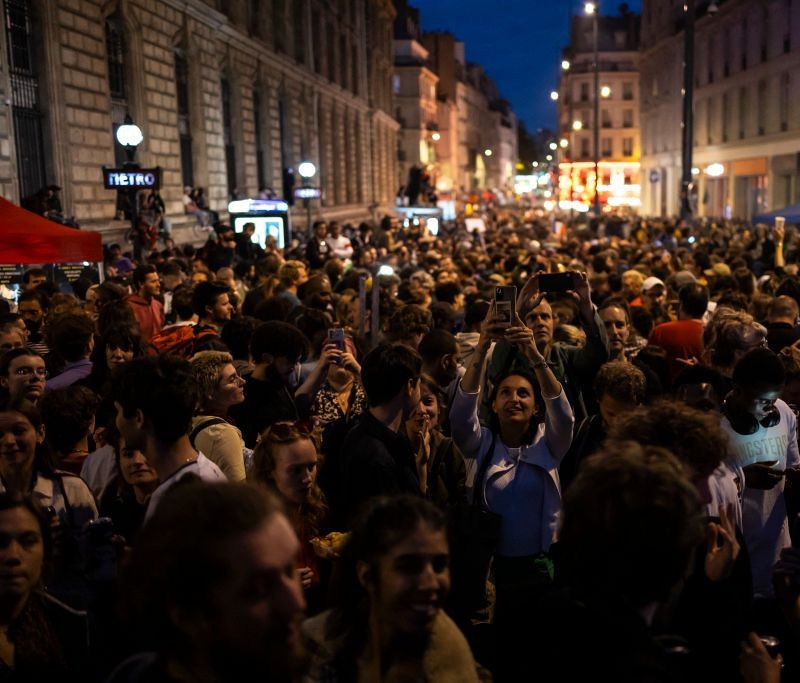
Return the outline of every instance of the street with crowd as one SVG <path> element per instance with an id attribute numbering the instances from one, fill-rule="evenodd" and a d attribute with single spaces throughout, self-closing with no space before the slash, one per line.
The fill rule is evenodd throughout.
<path id="1" fill-rule="evenodd" d="M 139 257 L 110 244 L 100 285 L 83 276 L 62 292 L 39 267 L 26 270 L 17 301 L 0 301 L 0 675 L 1 681 L 236 682 L 701 681 L 760 683 L 800 680 L 800 232 L 793 226 L 606 216 L 572 218 L 488 203 L 474 209 L 483 226 L 469 231 L 463 217 L 435 225 L 389 217 L 355 226 L 319 221 L 283 249 L 217 222 L 203 247 L 166 242 Z"/>

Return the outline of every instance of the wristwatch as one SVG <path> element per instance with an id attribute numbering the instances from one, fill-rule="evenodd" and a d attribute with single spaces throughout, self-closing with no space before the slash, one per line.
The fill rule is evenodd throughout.
<path id="1" fill-rule="evenodd" d="M 535 369 L 544 369 L 549 367 L 547 361 L 543 359 L 542 360 L 534 362 L 531 366 Z"/>

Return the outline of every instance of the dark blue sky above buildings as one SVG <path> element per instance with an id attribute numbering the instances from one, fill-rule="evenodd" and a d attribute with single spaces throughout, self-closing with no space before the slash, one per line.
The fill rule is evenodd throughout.
<path id="1" fill-rule="evenodd" d="M 529 130 L 555 126 L 556 107 L 548 95 L 556 86 L 560 65 L 560 49 L 567 45 L 570 14 L 582 11 L 583 1 L 576 0 L 410 0 L 410 4 L 419 8 L 421 26 L 423 31 L 448 30 L 465 43 L 467 60 L 481 64 L 495 81 L 504 97 L 510 101 L 517 116 L 524 121 Z M 605 14 L 617 14 L 620 0 L 600 0 L 601 12 Z M 632 11 L 640 12 L 640 0 L 627 0 Z"/>

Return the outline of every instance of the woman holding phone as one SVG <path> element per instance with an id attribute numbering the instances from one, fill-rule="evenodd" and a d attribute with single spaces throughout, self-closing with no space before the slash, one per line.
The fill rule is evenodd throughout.
<path id="1" fill-rule="evenodd" d="M 495 624 L 501 641 L 505 632 L 522 627 L 529 614 L 530 600 L 553 576 L 547 553 L 554 538 L 555 527 L 561 504 L 558 468 L 571 443 L 574 416 L 563 388 L 535 343 L 533 333 L 517 315 L 511 325 L 499 320 L 494 303 L 482 325 L 479 342 L 455 395 L 450 411 L 452 437 L 466 459 L 475 461 L 474 499 L 499 517 L 499 537 L 493 562 L 496 591 Z M 533 372 L 514 368 L 498 379 L 490 391 L 490 427 L 481 427 L 478 417 L 481 369 L 493 340 L 504 340 L 524 356 Z"/>

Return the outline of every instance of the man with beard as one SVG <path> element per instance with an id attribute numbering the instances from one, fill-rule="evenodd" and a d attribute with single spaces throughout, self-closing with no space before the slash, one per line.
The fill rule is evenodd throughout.
<path id="1" fill-rule="evenodd" d="M 320 274 L 312 276 L 306 283 L 303 288 L 303 305 L 310 308 L 334 314 L 333 297 L 331 283 L 328 277 Z"/>
<path id="2" fill-rule="evenodd" d="M 585 273 L 574 272 L 574 291 L 569 292 L 579 303 L 580 318 L 586 337 L 586 344 L 580 347 L 553 340 L 554 321 L 552 309 L 547 297 L 552 295 L 548 292 L 540 292 L 538 274 L 532 277 L 519 294 L 516 307 L 519 316 L 532 331 L 536 345 L 562 386 L 578 423 L 595 410 L 587 410 L 587 401 L 593 405 L 593 396 L 587 395 L 597 372 L 609 358 L 608 341 L 605 327 L 592 304 L 590 287 Z M 495 344 L 488 371 L 489 381 L 494 385 L 498 378 L 506 376 L 510 370 L 517 369 L 531 370 L 529 362 L 510 344 L 503 339 Z"/>
<path id="3" fill-rule="evenodd" d="M 367 395 L 369 407 L 346 437 L 342 449 L 343 471 L 342 497 L 346 518 L 351 518 L 361 503 L 376 496 L 407 493 L 421 495 L 418 466 L 412 445 L 404 434 L 405 422 L 419 403 L 422 362 L 418 352 L 401 344 L 380 344 L 364 357 L 361 369 L 362 382 Z"/>
<path id="4" fill-rule="evenodd" d="M 298 681 L 303 668 L 300 643 L 299 621 L 306 606 L 295 566 L 300 544 L 278 502 L 264 490 L 246 484 L 193 482 L 174 491 L 160 506 L 154 521 L 142 531 L 123 576 L 123 600 L 129 621 L 140 628 L 150 650 L 134 656 L 122 664 L 110 677 L 110 683 L 201 681 L 208 683 L 269 681 L 275 683 Z"/>
<path id="5" fill-rule="evenodd" d="M 141 265 L 136 268 L 133 274 L 133 288 L 135 293 L 128 297 L 127 301 L 139 325 L 143 342 L 147 343 L 163 328 L 165 321 L 164 306 L 157 298 L 161 293 L 161 281 L 154 265 Z"/>
<path id="6" fill-rule="evenodd" d="M 28 348 L 44 356 L 49 353 L 49 349 L 44 340 L 43 327 L 44 318 L 49 306 L 49 299 L 43 290 L 37 288 L 24 291 L 20 294 L 18 301 L 18 312 L 28 330 Z"/>
<path id="7" fill-rule="evenodd" d="M 216 282 L 200 282 L 194 288 L 192 295 L 192 308 L 199 322 L 193 327 L 194 337 L 193 352 L 212 350 L 219 350 L 220 339 L 219 334 L 223 326 L 230 321 L 233 315 L 233 307 L 229 297 L 230 291 L 226 284 Z"/>
<path id="8" fill-rule="evenodd" d="M 308 342 L 302 333 L 293 325 L 280 321 L 269 321 L 258 326 L 252 334 L 250 345 L 251 356 L 255 367 L 244 388 L 245 402 L 231 407 L 230 414 L 241 431 L 247 448 L 255 447 L 258 436 L 270 425 L 279 421 L 295 421 L 299 416 L 290 384 L 299 363 L 307 351 Z"/>

